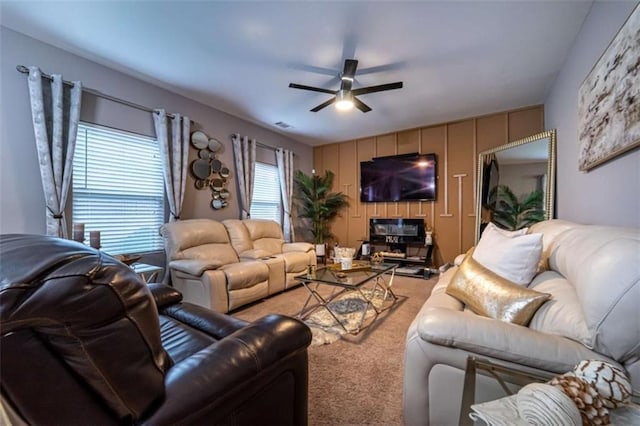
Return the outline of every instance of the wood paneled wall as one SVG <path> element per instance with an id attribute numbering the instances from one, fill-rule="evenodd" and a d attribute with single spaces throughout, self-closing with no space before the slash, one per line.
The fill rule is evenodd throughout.
<path id="1" fill-rule="evenodd" d="M 429 230 L 433 232 L 435 245 L 434 259 L 438 265 L 449 262 L 473 245 L 475 228 L 475 198 L 477 153 L 540 132 L 544 130 L 544 107 L 540 105 L 484 116 L 343 142 L 314 147 L 314 170 L 322 175 L 327 169 L 335 172 L 334 191 L 341 191 L 349 196 L 350 205 L 334 223 L 332 230 L 340 244 L 357 248 L 362 240 L 368 238 L 369 218 L 423 218 Z M 359 163 L 373 158 L 415 152 L 436 154 L 438 165 L 437 199 L 433 202 L 360 203 L 359 198 Z"/>

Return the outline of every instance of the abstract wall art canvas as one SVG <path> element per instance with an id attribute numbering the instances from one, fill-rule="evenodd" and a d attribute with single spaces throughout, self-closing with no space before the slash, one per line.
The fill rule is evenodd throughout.
<path id="1" fill-rule="evenodd" d="M 637 6 L 579 88 L 578 110 L 579 166 L 580 171 L 587 171 L 623 153 L 640 146 L 640 6 Z"/>

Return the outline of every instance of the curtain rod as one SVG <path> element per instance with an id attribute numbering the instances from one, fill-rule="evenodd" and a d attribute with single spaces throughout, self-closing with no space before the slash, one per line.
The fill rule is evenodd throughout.
<path id="1" fill-rule="evenodd" d="M 273 151 L 274 152 L 276 152 L 278 148 L 273 147 L 262 143 L 257 141 L 256 140 L 256 145 L 257 147 Z M 231 136 L 232 138 L 237 134 L 232 134 Z M 293 153 L 294 156 L 297 154 Z"/>
<path id="2" fill-rule="evenodd" d="M 96 90 L 85 87 L 81 87 L 83 91 L 96 96 L 139 110 L 152 113 L 156 113 L 156 111 L 148 107 L 102 93 Z M 29 74 L 29 69 L 23 65 L 19 65 L 15 67 L 20 73 Z M 41 76 L 46 79 L 52 80 L 52 76 L 41 71 Z M 73 87 L 74 83 L 70 81 L 63 80 L 63 84 L 69 86 Z M 166 113 L 167 116 L 173 118 L 176 116 L 170 113 Z M 193 120 L 190 121 L 193 123 Z"/>

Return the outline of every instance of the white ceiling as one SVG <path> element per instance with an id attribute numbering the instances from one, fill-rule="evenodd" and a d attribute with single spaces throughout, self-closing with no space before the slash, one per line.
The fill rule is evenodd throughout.
<path id="1" fill-rule="evenodd" d="M 2 25 L 240 117 L 312 145 L 352 139 L 542 103 L 591 6 L 592 1 L 391 1 L 387 2 L 361 1 L 253 1 L 139 1 L 41 2 L 0 0 L 0 21 Z M 364 95 L 359 98 L 374 110 L 365 114 L 356 109 L 341 113 L 332 106 L 314 114 L 308 110 L 329 99 L 330 95 L 287 88 L 290 82 L 332 89 L 339 88 L 338 75 L 346 57 L 360 60 L 354 88 L 403 80 L 404 89 Z M 281 120 L 294 127 L 283 132 L 273 124 Z"/>

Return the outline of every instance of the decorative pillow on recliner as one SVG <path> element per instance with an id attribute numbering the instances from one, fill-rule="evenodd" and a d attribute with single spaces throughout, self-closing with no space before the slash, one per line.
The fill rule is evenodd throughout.
<path id="1" fill-rule="evenodd" d="M 447 286 L 446 293 L 467 305 L 474 313 L 503 321 L 525 326 L 529 323 L 534 314 L 552 295 L 545 293 L 541 293 L 515 284 L 497 275 L 474 260 L 472 254 L 469 254 L 462 263 Z"/>
<path id="2" fill-rule="evenodd" d="M 511 231 L 499 230 L 496 226 L 490 223 L 484 231 L 473 253 L 473 258 L 483 266 L 501 277 L 521 286 L 526 286 L 531 282 L 537 271 L 542 251 L 542 234 L 537 233 L 531 234 L 518 234 L 523 230 Z"/>

